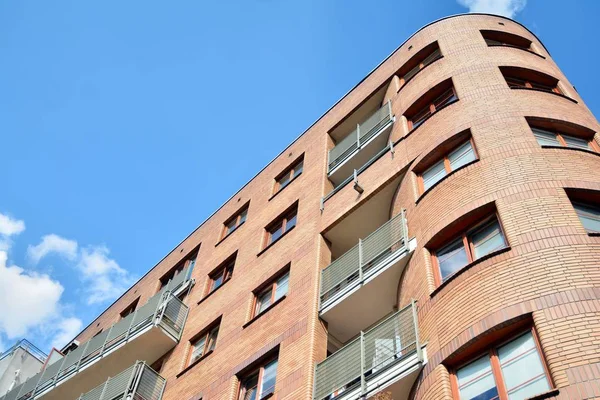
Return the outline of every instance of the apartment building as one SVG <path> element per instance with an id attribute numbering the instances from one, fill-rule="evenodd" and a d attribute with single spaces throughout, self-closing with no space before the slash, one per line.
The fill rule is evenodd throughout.
<path id="1" fill-rule="evenodd" d="M 505 17 L 470 13 L 446 18 L 425 26 L 407 40 L 76 337 L 59 359 L 6 394 L 2 399 L 85 400 L 139 399 L 143 400 L 374 399 L 582 399 L 600 396 L 600 125 L 539 39 L 529 29 Z"/>

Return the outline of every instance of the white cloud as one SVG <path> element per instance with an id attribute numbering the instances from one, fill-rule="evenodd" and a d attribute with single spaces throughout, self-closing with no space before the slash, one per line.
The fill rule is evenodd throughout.
<path id="1" fill-rule="evenodd" d="M 25 230 L 25 225 L 24 221 L 15 219 L 8 216 L 0 213 L 0 251 L 8 251 L 12 244 L 11 236 L 19 234 Z"/>
<path id="2" fill-rule="evenodd" d="M 60 283 L 52 279 L 47 275 L 28 272 L 17 266 L 7 266 L 7 255 L 6 251 L 0 251 L 0 311 L 0 331 L 5 333 L 8 339 L 21 338 L 31 329 L 57 316 L 59 307 L 59 302 L 64 289 Z"/>
<path id="3" fill-rule="evenodd" d="M 27 250 L 27 256 L 36 264 L 44 257 L 50 253 L 54 253 L 62 256 L 70 260 L 74 260 L 77 256 L 77 251 L 78 245 L 76 241 L 63 238 L 55 234 L 50 234 L 42 237 L 42 241 L 38 245 L 32 246 L 30 245 Z"/>
<path id="4" fill-rule="evenodd" d="M 476 13 L 487 13 L 500 15 L 512 18 L 519 12 L 523 10 L 526 5 L 527 0 L 457 0 L 460 5 L 469 8 L 469 12 Z"/>
<path id="5" fill-rule="evenodd" d="M 51 343 L 51 347 L 54 347 L 60 350 L 66 345 L 81 331 L 83 323 L 80 319 L 73 317 L 68 317 L 70 318 L 65 318 L 61 321 L 57 323 L 58 331 L 54 337 Z"/>
<path id="6" fill-rule="evenodd" d="M 82 274 L 82 279 L 87 285 L 85 290 L 88 296 L 87 303 L 92 304 L 100 303 L 114 299 L 124 292 L 133 282 L 128 272 L 119 266 L 117 262 L 109 257 L 109 249 L 105 246 L 92 246 L 81 249 L 78 267 Z"/>

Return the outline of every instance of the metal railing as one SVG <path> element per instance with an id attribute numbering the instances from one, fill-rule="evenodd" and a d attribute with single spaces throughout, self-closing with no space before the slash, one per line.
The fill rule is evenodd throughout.
<path id="1" fill-rule="evenodd" d="M 33 344 L 26 339 L 22 339 L 14 345 L 5 351 L 0 353 L 0 360 L 1 360 L 13 354 L 13 352 L 20 348 L 21 349 L 27 352 L 40 361 L 45 362 L 48 356 L 41 350 Z"/>
<path id="2" fill-rule="evenodd" d="M 359 239 L 358 244 L 342 255 L 321 271 L 321 284 L 320 293 L 321 307 L 342 293 L 346 292 L 352 286 L 358 285 L 364 281 L 365 277 L 377 271 L 382 262 L 392 255 L 407 250 L 408 232 L 404 209 L 400 214 L 392 218 L 364 239 Z"/>
<path id="3" fill-rule="evenodd" d="M 50 365 L 9 392 L 0 400 L 20 400 L 31 399 L 68 379 L 84 367 L 95 361 L 122 344 L 128 342 L 130 338 L 147 328 L 151 326 L 160 326 L 177 340 L 180 339 L 188 313 L 188 307 L 172 293 L 171 288 L 179 289 L 188 279 L 188 271 L 184 271 L 163 287 L 159 293 L 149 299 L 147 303 L 119 321 L 108 329 L 95 336 L 59 360 Z"/>
<path id="4" fill-rule="evenodd" d="M 136 362 L 135 364 L 114 377 L 109 377 L 107 381 L 86 393 L 73 400 L 123 400 L 127 399 L 144 400 L 161 400 L 164 391 L 166 380 L 143 362 Z"/>
<path id="5" fill-rule="evenodd" d="M 314 400 L 330 399 L 347 391 L 359 388 L 362 395 L 366 395 L 369 381 L 408 357 L 416 354 L 418 362 L 423 362 L 423 357 L 419 340 L 418 324 L 416 314 L 416 304 L 414 301 L 406 307 L 396 312 L 365 332 L 361 331 L 359 336 L 315 366 L 315 377 Z"/>
<path id="6" fill-rule="evenodd" d="M 373 137 L 392 120 L 391 102 L 389 100 L 385 105 L 376 111 L 365 120 L 357 125 L 355 130 L 338 142 L 334 148 L 329 151 L 328 156 L 328 172 L 330 172 L 361 147 L 365 143 Z"/>

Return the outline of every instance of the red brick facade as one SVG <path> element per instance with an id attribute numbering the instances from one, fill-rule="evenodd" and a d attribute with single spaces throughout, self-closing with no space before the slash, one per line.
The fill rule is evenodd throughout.
<path id="1" fill-rule="evenodd" d="M 193 275 L 196 284 L 184 301 L 191 308 L 181 342 L 166 356 L 160 374 L 168 380 L 164 400 L 212 399 L 237 400 L 240 373 L 269 352 L 278 352 L 279 363 L 275 393 L 276 399 L 312 399 L 314 365 L 326 357 L 327 329 L 318 316 L 320 271 L 331 262 L 331 254 L 323 235 L 398 177 L 402 177 L 390 208 L 390 217 L 406 209 L 410 237 L 416 238 L 417 246 L 398 285 L 398 307 L 417 301 L 421 341 L 427 345 L 428 361 L 411 393 L 414 399 L 452 398 L 448 360 L 488 333 L 522 318 L 532 318 L 555 388 L 555 398 L 600 398 L 600 237 L 588 236 L 576 214 L 564 188 L 600 190 L 600 159 L 597 153 L 558 148 L 541 148 L 524 117 L 538 117 L 577 124 L 597 132 L 600 126 L 538 39 L 524 27 L 506 18 L 484 15 L 464 15 L 437 21 L 416 33 L 265 168 L 77 337 L 83 342 L 118 320 L 120 313 L 140 295 L 140 304 L 157 292 L 159 278 L 199 245 L 200 249 Z M 385 101 L 390 100 L 396 119 L 390 137 L 395 149 L 379 158 L 358 177 L 365 192 L 358 195 L 351 185 L 344 186 L 320 208 L 321 198 L 333 188 L 327 177 L 327 150 L 334 145 L 327 133 L 380 87 L 385 87 Z M 431 253 L 427 246 L 435 236 L 481 206 L 495 207 L 510 249 L 472 263 L 440 286 L 435 284 Z M 470 132 L 479 159 L 449 176 L 421 195 L 413 167 L 436 156 L 456 135 Z M 437 84 L 450 78 L 459 99 L 431 116 L 424 124 L 409 132 L 405 111 Z M 555 77 L 564 96 L 532 90 L 510 90 L 500 70 L 501 66 L 524 67 Z M 290 263 L 290 285 L 287 297 L 251 323 L 254 291 Z M 183 374 L 189 351 L 189 340 L 220 317 L 221 323 L 215 351 Z M 422 48 L 437 40 L 442 56 L 401 87 L 396 72 Z M 297 226 L 264 251 L 264 228 L 298 200 Z M 206 293 L 210 273 L 237 250 L 237 257 L 232 280 L 198 304 Z M 515 34 L 531 41 L 531 52 L 509 46 L 487 47 L 480 30 L 496 30 Z M 272 198 L 275 178 L 304 153 L 303 173 Z M 224 223 L 249 201 L 247 220 L 235 232 L 220 241 Z"/>

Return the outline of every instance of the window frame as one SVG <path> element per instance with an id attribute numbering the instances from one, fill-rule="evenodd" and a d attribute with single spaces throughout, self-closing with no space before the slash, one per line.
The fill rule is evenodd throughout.
<path id="1" fill-rule="evenodd" d="M 538 55 L 540 55 L 533 51 L 532 46 L 533 42 L 530 40 L 521 36 L 512 33 L 501 31 L 495 30 L 485 29 L 480 31 L 482 36 L 488 47 L 509 47 L 527 51 Z M 523 43 L 527 43 L 527 45 L 522 44 L 517 44 L 518 41 L 522 41 Z M 491 44 L 489 41 L 496 42 Z M 495 36 L 496 38 L 491 37 Z"/>
<path id="2" fill-rule="evenodd" d="M 419 195 L 423 195 L 434 187 L 452 173 L 468 165 L 474 161 L 479 160 L 479 156 L 472 135 L 467 140 L 463 140 L 449 150 L 445 151 L 443 155 L 435 159 L 436 160 L 428 165 L 417 173 L 418 179 L 418 185 Z M 469 141 L 474 154 L 474 160 L 464 165 L 452 170 L 449 158 L 449 155 Z M 446 174 L 446 175 L 431 185 L 429 188 L 425 189 L 423 175 L 442 160 Z"/>
<path id="3" fill-rule="evenodd" d="M 505 76 L 505 79 L 510 89 L 530 89 L 540 91 L 553 93 L 561 95 L 565 95 L 558 86 L 558 80 L 555 87 L 543 83 L 535 82 L 530 79 L 525 79 L 517 77 L 511 76 Z M 524 85 L 511 85 L 510 81 L 522 83 Z M 539 87 L 535 87 L 536 84 Z"/>
<path id="4" fill-rule="evenodd" d="M 265 250 L 278 241 L 283 237 L 290 231 L 298 224 L 298 202 L 296 201 L 293 205 L 289 207 L 269 224 L 265 228 L 263 252 Z M 273 233 L 276 232 L 280 228 L 282 233 L 275 239 L 273 239 Z M 294 224 L 290 227 L 288 227 L 289 221 L 295 219 Z"/>
<path id="5" fill-rule="evenodd" d="M 418 52 L 401 67 L 396 74 L 399 78 L 400 90 L 409 82 L 419 74 L 422 70 L 436 61 L 444 57 L 437 41 L 435 41 L 426 46 Z M 417 71 L 411 75 L 410 75 L 413 71 Z M 437 51 L 437 56 L 435 56 Z M 411 66 L 410 68 L 406 66 Z M 406 78 L 409 74 L 410 76 Z M 429 47 L 429 51 L 427 51 Z"/>
<path id="6" fill-rule="evenodd" d="M 498 400 L 508 400 L 508 392 L 506 388 L 502 371 L 498 356 L 498 348 L 499 348 L 529 333 L 532 335 L 536 350 L 541 362 L 550 392 L 556 388 L 549 370 L 546 358 L 540 343 L 535 327 L 531 324 L 528 328 L 519 330 L 508 337 L 501 340 L 493 341 L 485 345 L 484 350 L 477 352 L 467 360 L 454 367 L 449 369 L 450 380 L 452 392 L 452 398 L 456 400 L 460 400 L 460 396 L 457 372 L 462 368 L 483 357 L 488 357 L 494 382 L 498 391 Z"/>
<path id="7" fill-rule="evenodd" d="M 590 148 L 587 149 L 587 151 L 592 151 L 600 154 L 600 148 L 592 136 L 592 138 L 587 138 L 567 133 L 562 132 L 556 129 L 552 129 L 540 127 L 533 125 L 529 125 L 536 141 L 542 148 L 547 147 L 555 147 L 573 149 L 585 150 L 578 147 L 569 146 L 564 138 L 565 136 L 571 138 L 587 141 Z M 538 142 L 535 133 L 534 129 L 542 131 L 546 133 L 554 134 L 559 144 L 558 146 L 548 145 L 543 145 Z"/>
<path id="8" fill-rule="evenodd" d="M 189 341 L 189 348 L 188 353 L 186 360 L 185 367 L 188 368 L 198 363 L 212 353 L 216 347 L 217 342 L 220 329 L 220 319 L 193 337 Z M 200 356 L 193 360 L 192 359 L 195 349 L 195 344 L 202 339 L 205 339 L 202 352 Z M 214 338 L 213 336 L 211 340 L 211 335 L 215 333 Z M 210 348 L 212 343 L 212 349 Z"/>
<path id="9" fill-rule="evenodd" d="M 257 381 L 256 386 L 257 390 L 255 400 L 262 400 L 274 396 L 277 382 L 277 370 L 279 367 L 279 362 L 278 355 L 274 355 L 262 361 L 248 373 L 244 374 L 243 377 L 239 378 L 239 387 L 237 399 L 239 400 L 243 400 L 247 392 L 248 388 L 244 387 L 244 383 L 257 375 Z M 276 364 L 275 384 L 273 387 L 273 391 L 265 395 L 262 393 L 264 380 L 264 373 L 267 366 L 274 362 L 278 363 Z"/>
<path id="10" fill-rule="evenodd" d="M 276 304 L 282 299 L 286 297 L 289 291 L 289 282 L 290 274 L 289 263 L 283 271 L 277 274 L 273 277 L 263 286 L 259 289 L 254 292 L 254 298 L 252 308 L 252 313 L 251 320 L 261 315 Z M 280 297 L 276 299 L 277 284 L 279 280 L 287 275 L 288 282 L 288 291 Z M 264 309 L 259 311 L 261 304 L 260 300 L 269 290 L 271 293 L 269 299 L 269 305 Z"/>
<path id="11" fill-rule="evenodd" d="M 178 263 L 160 278 L 159 279 L 159 288 L 157 292 L 163 289 L 168 283 L 170 281 L 185 270 L 191 263 L 195 266 L 196 261 L 199 254 L 199 247 L 198 247 L 188 254 L 183 260 Z"/>
<path id="12" fill-rule="evenodd" d="M 277 194 L 287 187 L 296 179 L 301 176 L 304 171 L 304 153 L 296 159 L 285 169 L 279 174 L 275 177 L 274 182 L 273 192 L 271 198 Z M 287 176 L 289 181 L 283 186 L 280 181 Z M 296 172 L 300 166 L 300 171 L 296 176 Z"/>
<path id="13" fill-rule="evenodd" d="M 437 287 L 439 287 L 446 282 L 472 264 L 483 258 L 485 258 L 498 251 L 501 251 L 510 247 L 500 218 L 496 210 L 492 214 L 482 218 L 478 222 L 454 235 L 449 239 L 445 241 L 433 251 L 431 251 L 431 255 L 434 275 L 434 280 Z M 493 220 L 497 221 L 504 243 L 504 247 L 500 248 L 478 258 L 474 257 L 474 246 L 471 237 Z M 444 279 L 441 274 L 440 264 L 438 257 L 439 252 L 459 240 L 462 242 L 462 247 L 465 251 L 467 258 L 467 263 L 453 273 L 449 275 Z"/>
<path id="14" fill-rule="evenodd" d="M 423 124 L 437 112 L 458 100 L 459 98 L 455 88 L 452 82 L 451 82 L 450 86 L 442 90 L 441 92 L 431 99 L 428 99 L 423 106 L 419 108 L 416 112 L 412 113 L 411 117 L 407 119 L 409 131 L 413 131 Z M 452 96 L 449 97 L 455 97 L 455 99 L 448 101 L 441 105 L 436 106 L 437 101 L 444 97 L 448 92 L 452 92 Z M 427 110 L 428 107 L 428 114 L 420 118 L 416 121 L 422 121 L 415 127 L 415 117 Z M 424 96 L 428 96 L 427 92 Z M 431 89 L 435 91 L 435 88 Z M 413 107 L 409 107 L 409 109 Z"/>
<path id="15" fill-rule="evenodd" d="M 600 236 L 600 231 L 591 231 L 587 229 L 581 220 L 580 211 L 575 206 L 579 206 L 594 210 L 598 210 L 600 216 L 600 206 L 578 199 L 570 199 L 573 208 L 579 220 L 581 225 L 588 235 L 595 236 Z"/>
<path id="16" fill-rule="evenodd" d="M 209 274 L 209 282 L 208 289 L 206 295 L 210 294 L 217 290 L 232 278 L 237 258 L 237 252 L 236 252 L 224 261 L 214 270 Z M 224 276 L 219 286 L 215 287 L 215 283 L 220 276 Z"/>
<path id="17" fill-rule="evenodd" d="M 249 201 L 240 208 L 229 218 L 223 223 L 220 239 L 217 244 L 218 245 L 222 241 L 239 229 L 246 221 L 248 217 L 249 205 Z M 229 225 L 234 221 L 234 227 L 230 230 Z M 241 219 L 243 215 L 243 220 Z"/>
<path id="18" fill-rule="evenodd" d="M 123 319 L 135 312 L 139 303 L 140 297 L 138 296 L 135 300 L 128 305 L 124 310 L 120 312 L 120 319 Z"/>

